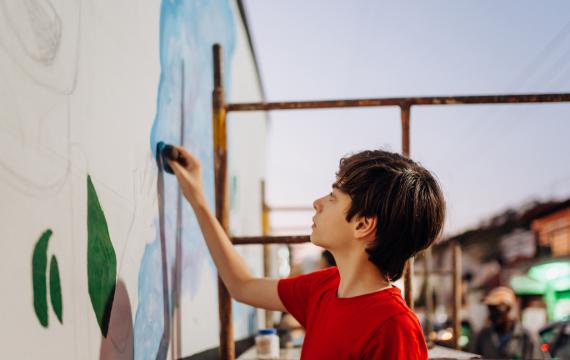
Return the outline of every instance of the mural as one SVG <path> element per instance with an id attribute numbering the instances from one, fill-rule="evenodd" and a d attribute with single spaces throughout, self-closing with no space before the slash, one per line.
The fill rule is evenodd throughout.
<path id="1" fill-rule="evenodd" d="M 0 306 L 14 310 L 3 314 L 0 335 L 14 340 L 0 350 L 1 357 L 13 358 L 160 359 L 187 356 L 218 346 L 217 274 L 192 211 L 180 193 L 174 177 L 164 173 L 156 159 L 157 142 L 183 144 L 201 159 L 204 171 L 205 189 L 210 208 L 215 209 L 211 117 L 212 65 L 212 44 L 223 45 L 226 95 L 229 100 L 260 101 L 257 73 L 236 2 L 229 0 L 185 0 L 98 2 L 44 0 L 0 1 L 0 195 L 4 200 L 0 210 L 0 235 L 7 240 L 0 243 L 0 249 L 7 259 L 0 263 L 0 281 L 12 289 L 0 299 Z M 246 125 L 229 127 L 230 171 L 232 196 L 231 225 L 233 233 L 258 234 L 260 229 L 260 202 L 256 195 L 263 174 L 265 118 L 257 115 Z M 258 321 L 255 309 L 234 303 L 235 339 L 254 334 Z M 261 275 L 261 249 L 254 246 L 240 250 L 256 275 Z M 247 193 L 252 202 L 241 201 Z"/>
<path id="2" fill-rule="evenodd" d="M 217 1 L 204 2 L 188 1 L 163 1 L 161 9 L 160 45 L 161 75 L 158 91 L 157 112 L 150 138 L 152 150 L 161 141 L 178 144 L 183 142 L 186 147 L 200 158 L 203 165 L 205 184 L 214 184 L 211 117 L 211 91 L 213 87 L 212 64 L 212 43 L 223 43 L 225 63 L 230 65 L 235 40 L 233 15 L 228 1 Z M 207 266 L 211 269 L 208 281 L 216 282 L 216 273 L 196 221 L 189 206 L 177 206 L 180 196 L 175 177 L 161 174 L 159 180 L 163 186 L 157 190 L 163 193 L 160 202 L 165 206 L 161 209 L 163 226 L 157 227 L 165 234 L 157 234 L 156 240 L 147 246 L 142 260 L 139 279 L 139 303 L 135 320 L 135 354 L 137 358 L 155 358 L 155 352 L 165 352 L 164 342 L 159 348 L 159 340 L 164 338 L 176 300 L 173 296 L 174 281 L 148 275 L 167 264 L 171 268 L 176 262 L 175 256 L 176 240 L 181 238 L 182 256 L 182 292 L 187 292 L 192 300 L 200 290 L 202 273 Z M 206 186 L 206 194 L 211 210 L 215 204 L 212 186 Z M 167 315 L 163 316 L 164 302 L 172 304 Z M 166 261 L 161 260 L 162 251 L 166 251 Z M 226 74 L 230 74 L 226 64 Z"/>

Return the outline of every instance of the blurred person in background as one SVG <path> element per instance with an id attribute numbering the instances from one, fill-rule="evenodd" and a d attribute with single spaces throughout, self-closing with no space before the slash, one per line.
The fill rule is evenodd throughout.
<path id="1" fill-rule="evenodd" d="M 517 300 L 513 290 L 507 287 L 501 286 L 493 289 L 486 297 L 483 302 L 488 306 L 489 316 L 489 323 L 479 333 L 474 344 L 473 352 L 481 355 L 485 358 L 502 359 L 542 359 L 543 356 L 533 338 L 521 325 L 515 316 Z"/>

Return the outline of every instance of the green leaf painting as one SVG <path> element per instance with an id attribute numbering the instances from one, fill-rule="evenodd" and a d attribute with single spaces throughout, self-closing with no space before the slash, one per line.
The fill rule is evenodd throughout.
<path id="1" fill-rule="evenodd" d="M 58 264 L 57 259 L 53 254 L 50 263 L 50 274 L 49 278 L 50 288 L 50 295 L 52 306 L 60 323 L 63 324 L 63 315 L 62 311 L 63 309 L 62 296 Z"/>
<path id="2" fill-rule="evenodd" d="M 47 249 L 49 240 L 52 234 L 52 230 L 47 229 L 40 237 L 35 246 L 32 257 L 32 274 L 34 310 L 39 321 L 42 326 L 47 327 L 48 325 L 48 316 L 46 275 L 47 265 Z"/>
<path id="3" fill-rule="evenodd" d="M 87 265 L 88 285 L 89 294 L 96 317 L 103 336 L 107 337 L 110 316 L 114 295 L 116 280 L 116 255 L 111 241 L 105 216 L 102 209 L 95 189 L 90 176 L 87 176 L 87 183 L 88 200 L 87 219 L 88 241 Z"/>

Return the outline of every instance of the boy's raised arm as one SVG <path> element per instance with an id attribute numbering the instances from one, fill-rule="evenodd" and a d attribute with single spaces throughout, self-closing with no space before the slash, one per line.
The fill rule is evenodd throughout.
<path id="1" fill-rule="evenodd" d="M 252 276 L 245 262 L 236 250 L 219 222 L 209 209 L 203 191 L 201 165 L 198 159 L 182 147 L 176 147 L 185 161 L 184 167 L 177 161 L 167 160 L 177 178 L 182 192 L 191 205 L 195 213 L 204 238 L 221 278 L 228 289 L 232 297 L 238 301 L 257 307 L 273 310 L 286 311 L 280 299 L 277 290 L 278 279 L 256 278 Z"/>

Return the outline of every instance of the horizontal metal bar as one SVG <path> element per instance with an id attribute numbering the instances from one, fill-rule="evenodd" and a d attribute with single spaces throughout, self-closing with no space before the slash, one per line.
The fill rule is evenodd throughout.
<path id="1" fill-rule="evenodd" d="M 448 105 L 471 104 L 500 104 L 533 103 L 570 102 L 570 93 L 560 93 L 542 94 L 538 94 L 520 94 L 498 95 L 470 96 L 451 96 L 429 97 L 385 98 L 356 99 L 334 100 L 304 101 L 282 102 L 254 103 L 240 103 L 226 104 L 226 111 L 258 111 L 281 110 L 309 109 L 330 108 L 357 107 L 392 106 L 433 105 Z"/>
<path id="2" fill-rule="evenodd" d="M 236 245 L 259 244 L 294 244 L 310 242 L 310 236 L 305 235 L 303 236 L 268 236 L 246 237 L 232 237 L 231 239 L 232 243 Z"/>

